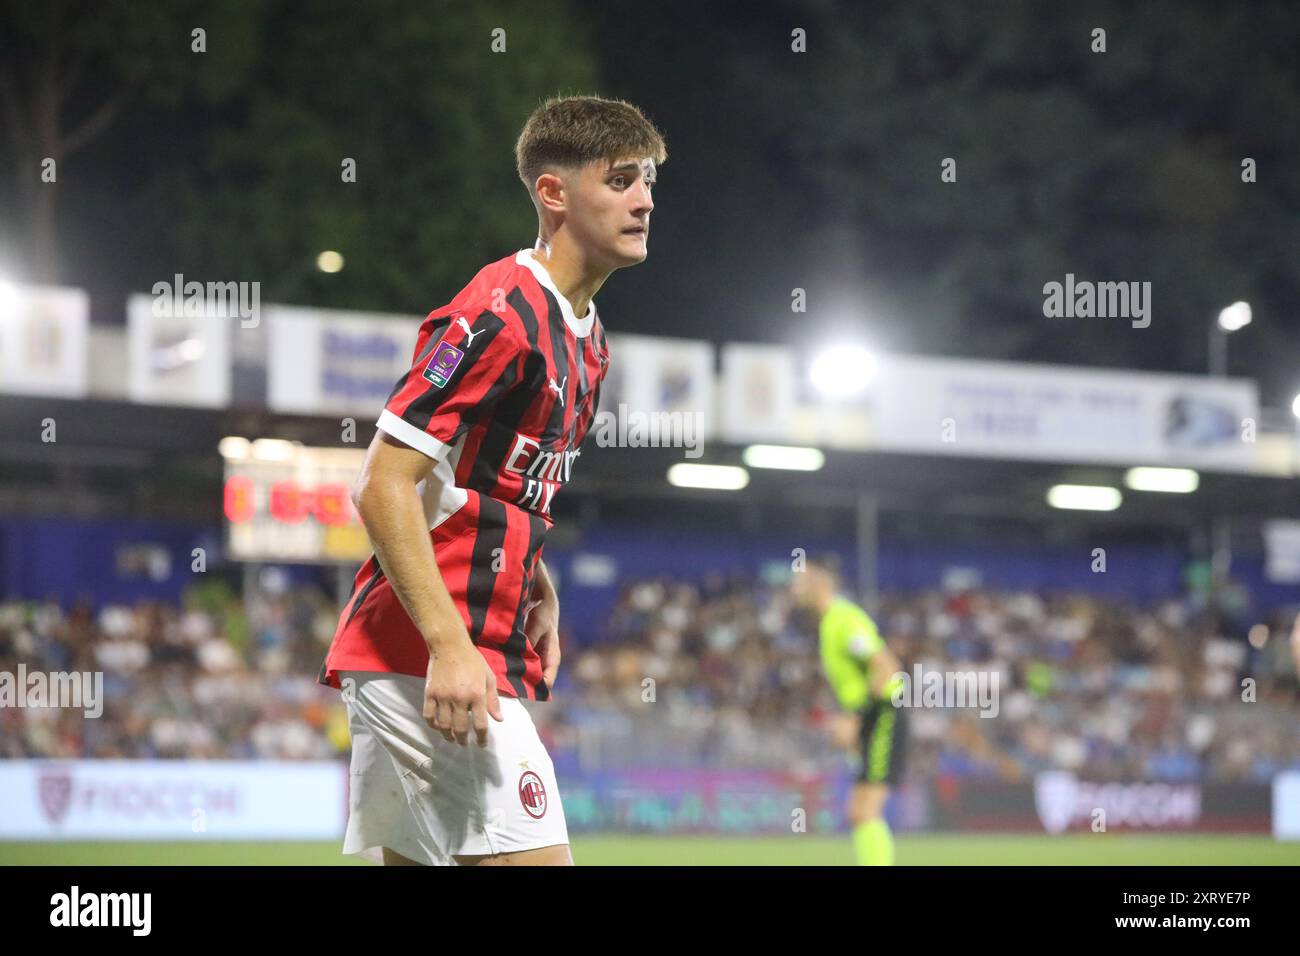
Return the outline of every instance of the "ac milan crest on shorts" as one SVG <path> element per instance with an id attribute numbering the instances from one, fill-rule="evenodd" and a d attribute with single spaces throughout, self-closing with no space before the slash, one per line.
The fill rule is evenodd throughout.
<path id="1" fill-rule="evenodd" d="M 524 704 L 518 699 L 500 698 L 503 723 L 489 719 L 488 747 L 449 742 L 423 720 L 424 680 L 400 674 L 346 671 L 339 673 L 352 736 L 349 817 L 343 851 L 379 861 L 384 846 L 409 859 L 429 865 L 452 865 L 456 856 L 494 855 L 569 843 L 553 765 Z"/>

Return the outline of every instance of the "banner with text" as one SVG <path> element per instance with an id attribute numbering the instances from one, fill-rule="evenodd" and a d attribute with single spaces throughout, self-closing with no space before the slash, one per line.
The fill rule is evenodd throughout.
<path id="1" fill-rule="evenodd" d="M 786 347 L 730 342 L 722 347 L 722 372 L 720 384 L 720 399 L 723 427 L 728 440 L 735 442 L 787 442 L 792 433 L 798 388 L 797 368 L 794 354 Z"/>
<path id="2" fill-rule="evenodd" d="M 408 316 L 330 310 L 269 304 L 262 310 L 269 327 L 268 406 L 276 412 L 321 415 L 356 415 L 372 422 L 377 419 L 396 381 L 409 369 L 422 319 Z"/>
<path id="3" fill-rule="evenodd" d="M 195 298 L 188 301 L 188 307 L 178 307 L 172 296 L 136 294 L 129 297 L 127 310 L 128 396 L 134 402 L 164 405 L 227 407 L 231 398 L 231 337 L 240 320 L 220 305 Z"/>
<path id="4" fill-rule="evenodd" d="M 843 449 L 1121 465 L 1162 465 L 1245 472 L 1266 471 L 1264 444 L 1256 442 L 1259 419 L 1258 389 L 1252 380 L 880 354 L 855 389 L 837 387 L 840 398 L 819 394 L 795 352 L 780 346 L 730 345 L 723 348 L 722 410 L 723 438 L 732 442 L 775 441 Z"/>
<path id="5" fill-rule="evenodd" d="M 0 840 L 128 840 L 337 839 L 344 831 L 347 809 L 347 764 L 323 761 L 298 763 L 234 761 L 0 760 Z"/>
<path id="6" fill-rule="evenodd" d="M 718 433 L 714 420 L 715 382 L 713 345 L 707 341 L 614 333 L 608 335 L 610 363 L 603 385 L 597 420 L 591 429 L 599 434 L 604 418 L 611 424 L 616 421 L 624 431 L 628 423 L 646 420 L 656 433 L 681 426 L 684 418 L 691 417 L 691 434 L 703 442 Z"/>
<path id="7" fill-rule="evenodd" d="M 88 356 L 89 302 L 86 293 L 80 289 L 32 287 L 0 282 L 0 392 L 18 394 L 80 398 L 86 396 L 88 385 Z"/>
<path id="8" fill-rule="evenodd" d="M 874 411 L 880 447 L 892 450 L 937 454 L 1117 464 L 1178 465 L 1235 471 L 1253 470 L 1259 410 L 1256 386 L 1250 381 L 1181 375 L 892 356 L 880 362 Z"/>

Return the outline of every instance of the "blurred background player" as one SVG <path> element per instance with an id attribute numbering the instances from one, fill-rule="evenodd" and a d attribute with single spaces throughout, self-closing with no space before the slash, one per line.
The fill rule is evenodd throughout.
<path id="1" fill-rule="evenodd" d="M 906 741 L 906 710 L 895 706 L 891 697 L 901 682 L 897 676 L 901 669 L 898 659 L 885 645 L 871 616 L 841 593 L 839 562 L 833 555 L 810 557 L 804 570 L 795 573 L 790 587 L 795 603 L 818 614 L 820 655 L 828 680 L 844 712 L 836 719 L 833 732 L 837 745 L 845 749 L 857 748 L 861 765 L 851 793 L 846 815 L 851 827 L 855 854 L 860 865 L 893 865 L 895 842 L 883 812 L 892 786 L 900 783 L 904 768 L 904 749 Z"/>

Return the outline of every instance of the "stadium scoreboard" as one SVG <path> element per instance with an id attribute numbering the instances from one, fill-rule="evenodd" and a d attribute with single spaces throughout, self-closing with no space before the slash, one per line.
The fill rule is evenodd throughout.
<path id="1" fill-rule="evenodd" d="M 232 560 L 329 564 L 354 564 L 366 560 L 371 550 L 367 536 L 350 498 L 350 490 L 364 459 L 364 450 L 312 447 L 281 441 L 226 440 L 221 444 L 224 463 L 223 499 L 227 552 Z"/>

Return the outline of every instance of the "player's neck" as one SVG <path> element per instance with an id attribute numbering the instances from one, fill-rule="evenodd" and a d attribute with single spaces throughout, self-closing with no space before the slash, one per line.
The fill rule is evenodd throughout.
<path id="1" fill-rule="evenodd" d="M 817 609 L 819 614 L 825 614 L 829 607 L 838 597 L 838 593 L 833 592 L 820 596 L 817 601 Z"/>
<path id="2" fill-rule="evenodd" d="M 585 317 L 591 301 L 610 273 L 590 263 L 585 255 L 562 232 L 545 239 L 538 237 L 533 249 L 534 258 L 545 267 L 555 286 L 568 301 L 577 317 Z"/>

